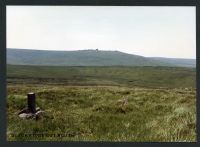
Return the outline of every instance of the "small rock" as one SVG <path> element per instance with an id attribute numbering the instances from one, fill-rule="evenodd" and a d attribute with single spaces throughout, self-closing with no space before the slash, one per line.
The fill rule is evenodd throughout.
<path id="1" fill-rule="evenodd" d="M 28 109 L 24 109 L 18 113 L 19 117 L 23 119 L 34 119 L 38 120 L 40 117 L 41 119 L 41 117 L 44 112 L 45 111 L 41 111 L 39 107 L 36 108 L 36 113 L 31 113 Z"/>
<path id="2" fill-rule="evenodd" d="M 31 113 L 22 113 L 18 115 L 20 116 L 19 117 L 23 119 L 28 119 L 33 117 L 35 115 Z"/>

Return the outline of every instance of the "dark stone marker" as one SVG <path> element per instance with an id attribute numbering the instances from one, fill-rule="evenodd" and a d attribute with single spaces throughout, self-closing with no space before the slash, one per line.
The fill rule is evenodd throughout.
<path id="1" fill-rule="evenodd" d="M 35 100 L 35 93 L 28 93 L 27 97 L 28 101 L 28 110 L 32 113 L 36 113 Z"/>

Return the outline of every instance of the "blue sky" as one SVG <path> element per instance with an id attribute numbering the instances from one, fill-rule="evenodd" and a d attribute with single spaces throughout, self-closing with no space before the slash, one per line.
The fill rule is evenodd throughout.
<path id="1" fill-rule="evenodd" d="M 121 6 L 123 7 L 115 6 L 7 6 L 7 48 L 37 49 L 44 50 L 71 50 L 94 49 L 98 48 L 100 50 L 117 50 L 128 53 L 140 55 L 148 57 L 161 57 L 184 58 L 196 58 L 196 20 L 195 7 L 152 7 L 130 6 Z"/>

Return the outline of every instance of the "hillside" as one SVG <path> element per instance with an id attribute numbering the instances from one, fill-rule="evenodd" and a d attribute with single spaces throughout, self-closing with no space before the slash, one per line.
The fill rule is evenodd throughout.
<path id="1" fill-rule="evenodd" d="M 158 61 L 165 62 L 171 64 L 173 64 L 177 66 L 184 67 L 196 67 L 196 63 L 194 59 L 184 59 L 170 58 L 166 58 L 157 57 L 153 58 L 150 58 Z"/>
<path id="2" fill-rule="evenodd" d="M 19 65 L 13 65 L 7 64 L 7 123 L 7 137 L 8 141 L 98 141 L 122 141 L 139 142 L 143 141 L 148 142 L 167 142 L 196 141 L 196 68 L 181 67 L 147 66 L 53 66 Z M 27 93 L 34 92 L 37 98 L 36 105 L 46 112 L 40 118 L 36 119 L 38 121 L 30 120 L 21 120 L 16 114 L 27 106 Z M 25 59 L 31 63 L 38 56 L 34 54 L 33 58 Z M 52 134 L 61 134 L 61 136 L 48 136 Z M 98 51 L 106 54 L 111 53 L 114 57 L 113 52 L 104 52 Z M 124 53 L 116 52 L 118 56 Z M 92 52 L 96 51 L 80 51 L 82 52 Z M 20 54 L 18 54 L 18 59 L 21 59 Z M 122 104 L 125 99 L 127 104 Z M 35 134 L 43 134 L 36 137 Z M 51 57 L 46 60 L 51 61 Z M 52 60 L 56 59 L 52 56 Z M 140 58 L 140 55 L 135 57 Z"/>
<path id="3" fill-rule="evenodd" d="M 108 51 L 90 50 L 68 51 L 55 51 L 35 50 L 13 49 L 7 49 L 7 64 L 20 65 L 38 65 L 43 66 L 41 65 L 62 66 L 181 66 L 185 67 L 184 66 L 188 67 L 188 65 L 195 67 L 195 60 L 190 60 L 189 63 L 185 59 L 183 63 L 182 60 L 176 59 L 176 63 L 174 63 L 174 60 L 168 59 L 162 60 L 164 59 L 156 58 L 149 58 L 141 56 L 129 54 L 117 51 Z"/>
<path id="4" fill-rule="evenodd" d="M 144 57 L 140 56 L 127 54 L 117 51 L 101 51 L 91 50 L 69 51 L 48 51 L 34 50 L 8 49 L 7 52 L 7 63 L 9 64 L 24 65 L 43 65 L 64 66 L 111 66 L 115 65 L 134 66 L 153 66 L 166 65 L 168 64 L 157 62 L 159 61 L 155 61 L 152 59 L 148 59 Z"/>

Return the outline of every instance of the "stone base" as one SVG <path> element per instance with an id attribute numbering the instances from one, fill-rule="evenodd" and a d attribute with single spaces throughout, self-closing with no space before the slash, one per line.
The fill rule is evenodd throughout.
<path id="1" fill-rule="evenodd" d="M 36 113 L 29 112 L 31 111 L 28 109 L 24 109 L 18 113 L 18 116 L 23 119 L 34 119 L 38 120 L 40 117 L 41 119 L 41 117 L 44 112 L 45 111 L 40 110 L 40 109 L 38 106 L 36 109 Z"/>

